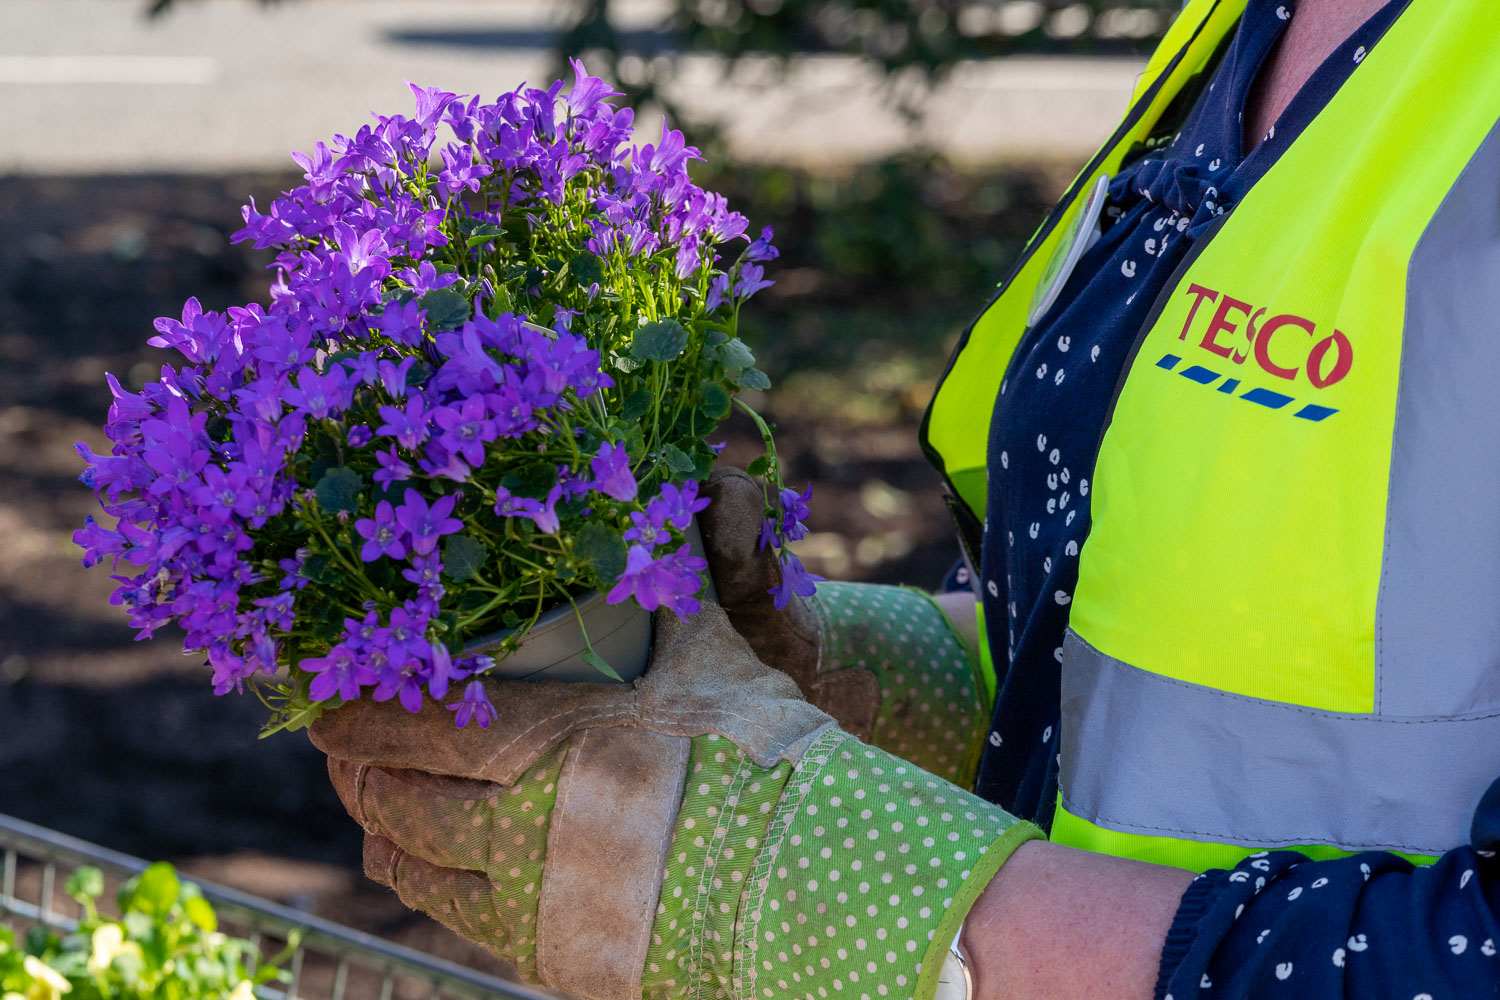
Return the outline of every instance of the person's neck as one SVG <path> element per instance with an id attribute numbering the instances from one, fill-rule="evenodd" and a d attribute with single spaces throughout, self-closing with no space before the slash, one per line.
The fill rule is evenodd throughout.
<path id="1" fill-rule="evenodd" d="M 1389 0 L 1297 0 L 1294 14 L 1284 34 L 1262 68 L 1248 101 L 1244 123 L 1245 149 L 1250 150 L 1259 143 L 1313 72 L 1336 48 Z"/>

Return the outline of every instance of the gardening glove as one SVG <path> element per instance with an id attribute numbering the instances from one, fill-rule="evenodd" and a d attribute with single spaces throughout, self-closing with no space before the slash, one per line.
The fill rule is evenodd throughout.
<path id="1" fill-rule="evenodd" d="M 853 583 L 820 583 L 813 597 L 794 596 L 779 610 L 769 591 L 781 583 L 781 565 L 776 553 L 758 542 L 766 503 L 761 485 L 740 469 L 724 468 L 714 471 L 704 490 L 712 503 L 699 516 L 707 558 L 720 604 L 762 661 L 790 675 L 808 700 L 829 713 L 849 732 L 964 787 L 972 787 L 989 721 L 992 700 L 978 654 L 929 595 L 913 588 Z"/>
<path id="2" fill-rule="evenodd" d="M 487 729 L 457 729 L 440 704 L 409 715 L 393 703 L 353 702 L 326 715 L 311 727 L 311 739 L 328 754 L 333 783 L 350 814 L 366 828 L 365 870 L 406 902 L 514 964 L 522 977 L 593 1000 L 820 997 L 832 990 L 889 1000 L 931 1000 L 947 949 L 969 908 L 1016 846 L 1041 834 L 1036 828 L 921 769 L 852 738 L 800 697 L 791 679 L 763 665 L 712 604 L 686 622 L 660 615 L 652 668 L 634 686 L 551 682 L 489 682 L 498 717 Z"/>

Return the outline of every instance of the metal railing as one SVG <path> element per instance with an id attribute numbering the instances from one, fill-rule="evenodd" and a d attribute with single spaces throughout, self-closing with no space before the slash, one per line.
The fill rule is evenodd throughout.
<path id="1" fill-rule="evenodd" d="M 296 931 L 301 937 L 285 968 L 292 978 L 284 987 L 263 987 L 256 992 L 267 1000 L 449 1000 L 557 1000 L 558 994 L 497 978 L 249 894 L 189 877 L 214 907 L 225 929 L 250 940 L 263 954 L 274 954 Z M 58 879 L 85 865 L 98 868 L 115 884 L 143 871 L 149 863 L 0 813 L 0 922 L 42 924 L 68 933 L 78 921 L 61 907 L 72 903 L 59 898 Z"/>

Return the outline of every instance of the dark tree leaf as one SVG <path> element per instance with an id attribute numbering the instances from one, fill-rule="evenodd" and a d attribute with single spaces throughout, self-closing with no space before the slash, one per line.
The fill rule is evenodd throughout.
<path id="1" fill-rule="evenodd" d="M 679 356 L 688 343 L 688 334 L 684 327 L 675 320 L 663 320 L 645 324 L 638 328 L 633 337 L 630 349 L 631 356 L 639 361 L 669 362 Z"/>
<path id="2" fill-rule="evenodd" d="M 636 421 L 650 411 L 655 395 L 648 389 L 642 388 L 631 394 L 625 401 L 621 410 L 621 418 L 626 421 Z"/>
<path id="3" fill-rule="evenodd" d="M 740 371 L 754 366 L 755 358 L 748 346 L 738 338 L 732 338 L 718 348 L 719 356 L 726 369 L 730 371 Z"/>
<path id="4" fill-rule="evenodd" d="M 349 468 L 341 466 L 326 471 L 315 488 L 315 494 L 321 508 L 329 513 L 352 512 L 358 508 L 358 496 L 364 484 L 360 476 Z"/>
<path id="5" fill-rule="evenodd" d="M 662 457 L 664 462 L 673 473 L 680 476 L 690 475 L 694 469 L 694 463 L 685 452 L 675 445 L 667 444 L 662 448 Z"/>
<path id="6" fill-rule="evenodd" d="M 737 377 L 738 383 L 745 388 L 755 390 L 765 390 L 770 388 L 772 382 L 765 373 L 756 368 L 748 368 Z"/>
<path id="7" fill-rule="evenodd" d="M 716 383 L 704 383 L 701 390 L 702 400 L 700 411 L 711 420 L 721 420 L 728 416 L 731 408 L 731 401 L 729 395 Z"/>
<path id="8" fill-rule="evenodd" d="M 574 544 L 578 556 L 591 565 L 601 586 L 618 578 L 625 571 L 627 555 L 626 544 L 620 534 L 601 523 L 591 521 L 581 529 Z"/>
<path id="9" fill-rule="evenodd" d="M 573 257 L 569 264 L 571 270 L 578 284 L 586 287 L 595 283 L 602 283 L 605 278 L 605 272 L 602 261 L 592 253 L 585 251 Z"/>
<path id="10" fill-rule="evenodd" d="M 443 549 L 443 575 L 455 581 L 462 581 L 470 579 L 483 567 L 488 555 L 488 548 L 481 542 L 468 534 L 455 534 L 446 539 Z"/>
<path id="11" fill-rule="evenodd" d="M 581 658 L 586 663 L 616 682 L 623 682 L 623 678 L 605 661 L 591 649 L 581 654 Z"/>
<path id="12" fill-rule="evenodd" d="M 460 292 L 451 287 L 430 290 L 418 300 L 419 306 L 426 311 L 429 331 L 434 332 L 453 331 L 462 326 L 472 315 L 472 308 L 466 297 Z"/>
<path id="13" fill-rule="evenodd" d="M 769 458 L 765 455 L 760 455 L 750 462 L 745 471 L 752 476 L 762 476 L 769 470 Z"/>

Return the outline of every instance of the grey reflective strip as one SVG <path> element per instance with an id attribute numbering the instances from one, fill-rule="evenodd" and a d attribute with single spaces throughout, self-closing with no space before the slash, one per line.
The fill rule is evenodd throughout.
<path id="1" fill-rule="evenodd" d="M 1470 820 L 1482 794 L 1500 771 L 1500 712 L 1447 718 L 1394 718 L 1326 712 L 1232 694 L 1155 675 L 1106 656 L 1070 631 L 1065 640 L 1062 676 L 1061 789 L 1068 812 L 1102 827 L 1122 832 L 1269 848 L 1320 844 L 1352 850 L 1375 849 L 1434 855 L 1468 843 Z"/>
<path id="2" fill-rule="evenodd" d="M 1419 241 L 1410 263 L 1387 509 L 1387 524 L 1376 624 L 1376 713 L 1401 716 L 1500 708 L 1500 322 L 1495 307 L 1500 285 L 1500 129 L 1497 125 L 1468 164 Z"/>

